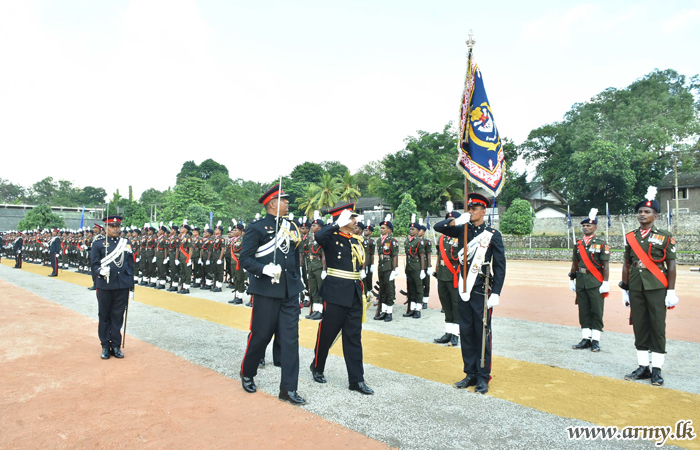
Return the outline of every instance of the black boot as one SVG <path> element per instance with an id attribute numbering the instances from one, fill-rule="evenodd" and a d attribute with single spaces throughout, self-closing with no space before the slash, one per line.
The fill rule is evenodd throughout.
<path id="1" fill-rule="evenodd" d="M 374 320 L 385 320 L 387 313 L 386 312 L 382 312 L 377 316 L 374 317 Z"/>
<path id="2" fill-rule="evenodd" d="M 405 317 L 411 317 L 417 312 L 413 310 L 412 310 L 408 312 L 403 314 L 402 316 Z"/>
<path id="3" fill-rule="evenodd" d="M 661 375 L 661 368 L 654 367 L 652 368 L 651 377 L 651 384 L 655 386 L 659 386 L 663 385 L 664 381 L 664 380 Z"/>
<path id="4" fill-rule="evenodd" d="M 178 291 L 178 287 L 172 286 L 166 290 L 168 291 L 166 292 L 176 292 Z"/>
<path id="5" fill-rule="evenodd" d="M 629 381 L 636 380 L 642 380 L 651 378 L 652 374 L 648 366 L 640 366 L 636 370 L 629 374 L 625 375 L 624 379 Z"/>
<path id="6" fill-rule="evenodd" d="M 191 287 L 194 288 L 199 288 L 202 286 L 198 283 L 193 283 Z"/>
<path id="7" fill-rule="evenodd" d="M 178 293 L 181 294 L 188 294 L 190 293 L 189 289 L 183 289 Z"/>
<path id="8" fill-rule="evenodd" d="M 592 344 L 590 339 L 584 338 L 577 344 L 572 346 L 573 349 L 577 349 L 578 350 L 583 349 L 590 348 Z"/>
<path id="9" fill-rule="evenodd" d="M 412 318 L 416 319 L 420 319 L 421 317 L 421 312 L 420 310 L 416 310 L 413 315 Z"/>
<path id="10" fill-rule="evenodd" d="M 214 287 L 216 288 L 211 289 L 211 292 L 215 293 L 213 292 L 219 293 L 217 292 L 222 292 L 222 289 L 218 287 Z"/>
<path id="11" fill-rule="evenodd" d="M 108 347 L 102 347 L 101 359 L 103 359 L 105 360 L 110 358 L 110 348 Z"/>
<path id="12" fill-rule="evenodd" d="M 120 359 L 124 358 L 124 355 L 120 349 L 120 347 L 113 347 L 111 350 L 111 354 L 115 356 L 116 358 Z"/>
<path id="13" fill-rule="evenodd" d="M 455 347 L 459 346 L 459 342 L 460 342 L 459 336 L 453 334 L 449 343 L 448 342 L 448 346 Z"/>
<path id="14" fill-rule="evenodd" d="M 599 343 L 600 342 L 596 340 L 592 340 L 591 345 L 591 351 L 594 352 L 600 352 L 601 350 Z"/>
<path id="15" fill-rule="evenodd" d="M 445 333 L 442 337 L 434 339 L 434 343 L 445 344 L 451 341 L 452 334 L 448 333 Z"/>
<path id="16" fill-rule="evenodd" d="M 387 313 L 385 318 L 384 321 L 387 322 L 391 322 L 393 320 L 392 315 L 391 313 Z"/>
<path id="17" fill-rule="evenodd" d="M 478 381 L 476 376 L 473 376 L 467 375 L 464 379 L 458 382 L 454 383 L 454 387 L 458 389 L 465 389 L 469 387 L 474 386 L 476 385 Z"/>

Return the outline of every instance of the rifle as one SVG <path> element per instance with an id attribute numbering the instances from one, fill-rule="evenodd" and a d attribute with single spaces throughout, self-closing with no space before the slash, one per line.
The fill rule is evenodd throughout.
<path id="1" fill-rule="evenodd" d="M 491 275 L 490 271 L 491 267 L 489 264 L 484 264 L 481 271 L 480 276 L 484 277 L 484 294 L 483 317 L 482 339 L 481 356 L 481 368 L 484 368 L 485 364 L 485 348 L 487 336 L 488 326 L 488 310 L 487 303 L 489 295 L 490 279 Z"/>

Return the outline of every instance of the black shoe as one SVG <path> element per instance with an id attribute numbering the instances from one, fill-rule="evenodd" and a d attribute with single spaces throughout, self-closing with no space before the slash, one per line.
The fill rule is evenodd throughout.
<path id="1" fill-rule="evenodd" d="M 104 347 L 102 348 L 101 359 L 105 360 L 110 358 L 110 348 L 108 347 Z"/>
<path id="2" fill-rule="evenodd" d="M 382 312 L 377 316 L 374 317 L 374 320 L 385 320 L 387 313 L 386 312 Z"/>
<path id="3" fill-rule="evenodd" d="M 212 290 L 212 286 L 208 285 L 203 285 L 201 289 L 206 290 Z"/>
<path id="4" fill-rule="evenodd" d="M 177 292 L 178 288 L 174 286 L 172 286 L 166 290 L 168 291 L 166 292 Z"/>
<path id="5" fill-rule="evenodd" d="M 591 340 L 589 339 L 584 338 L 577 344 L 572 346 L 573 349 L 577 349 L 577 350 L 589 348 L 591 347 Z"/>
<path id="6" fill-rule="evenodd" d="M 235 301 L 238 299 L 234 297 L 233 299 L 228 301 L 229 304 L 235 304 Z"/>
<path id="7" fill-rule="evenodd" d="M 120 347 L 113 347 L 111 350 L 112 355 L 119 359 L 124 358 L 124 355 L 120 349 Z"/>
<path id="8" fill-rule="evenodd" d="M 402 316 L 405 317 L 411 317 L 417 312 L 413 310 L 412 310 L 408 312 L 403 314 Z"/>
<path id="9" fill-rule="evenodd" d="M 157 287 L 156 283 L 151 283 L 147 285 L 149 286 L 148 287 L 154 288 Z"/>
<path id="10" fill-rule="evenodd" d="M 312 362 L 310 366 L 310 368 L 312 375 L 313 379 L 315 382 L 325 384 L 327 381 L 325 377 L 322 372 L 317 371 L 314 367 L 314 363 Z"/>
<path id="11" fill-rule="evenodd" d="M 147 286 L 148 284 L 147 282 L 143 281 L 138 284 L 141 286 Z"/>
<path id="12" fill-rule="evenodd" d="M 428 308 L 428 304 L 427 303 L 423 303 L 422 305 L 422 309 L 424 309 L 424 310 Z"/>
<path id="13" fill-rule="evenodd" d="M 245 391 L 249 393 L 255 393 L 257 390 L 253 377 L 246 377 L 241 374 L 241 376 L 242 386 Z"/>
<path id="14" fill-rule="evenodd" d="M 303 302 L 303 307 L 305 307 L 305 308 L 310 306 L 311 302 L 310 304 L 310 301 L 307 300 Z"/>
<path id="15" fill-rule="evenodd" d="M 487 382 L 483 380 L 479 380 L 476 385 L 474 392 L 477 393 L 482 394 L 482 395 L 487 393 L 489 389 L 488 388 L 488 384 Z"/>
<path id="16" fill-rule="evenodd" d="M 465 389 L 471 386 L 475 386 L 476 385 L 478 381 L 476 377 L 477 376 L 471 376 L 467 375 L 464 379 L 458 382 L 454 383 L 454 387 L 458 389 Z"/>
<path id="17" fill-rule="evenodd" d="M 452 334 L 446 333 L 441 337 L 433 340 L 436 343 L 441 344 L 445 344 L 451 341 Z"/>
<path id="18" fill-rule="evenodd" d="M 251 307 L 253 306 L 252 302 L 248 301 L 250 302 L 245 303 L 246 308 L 247 307 Z"/>
<path id="19" fill-rule="evenodd" d="M 165 286 L 161 284 L 160 284 L 155 288 L 159 290 L 164 290 L 165 288 Z"/>
<path id="20" fill-rule="evenodd" d="M 218 287 L 214 287 L 216 288 L 211 289 L 211 292 L 217 292 L 215 293 L 222 292 L 222 289 Z"/>
<path id="21" fill-rule="evenodd" d="M 264 368 L 266 364 L 264 357 L 260 362 L 259 365 L 260 368 Z"/>
<path id="22" fill-rule="evenodd" d="M 234 298 L 232 302 L 235 305 L 239 305 L 243 304 L 243 300 L 240 298 Z"/>
<path id="23" fill-rule="evenodd" d="M 179 292 L 177 293 L 181 294 L 188 294 L 190 293 L 189 289 L 183 289 Z"/>
<path id="24" fill-rule="evenodd" d="M 416 310 L 413 315 L 412 318 L 416 319 L 420 319 L 421 317 L 421 312 L 420 310 Z"/>
<path id="25" fill-rule="evenodd" d="M 199 288 L 202 286 L 198 283 L 193 283 L 191 287 L 194 288 Z"/>
<path id="26" fill-rule="evenodd" d="M 460 342 L 459 336 L 455 335 L 452 335 L 452 336 L 449 343 L 448 342 L 448 346 L 452 347 L 456 347 L 459 346 Z"/>
<path id="27" fill-rule="evenodd" d="M 286 401 L 294 405 L 302 405 L 307 402 L 295 391 L 280 391 L 279 399 Z"/>
<path id="28" fill-rule="evenodd" d="M 94 291 L 95 289 L 96 291 L 96 288 L 93 284 L 93 286 L 88 288 L 88 290 Z"/>
<path id="29" fill-rule="evenodd" d="M 648 366 L 639 366 L 636 370 L 629 374 L 625 375 L 624 379 L 630 381 L 635 380 L 642 380 L 651 378 L 652 374 Z"/>
<path id="30" fill-rule="evenodd" d="M 392 315 L 391 313 L 387 313 L 385 318 L 384 321 L 387 322 L 391 322 L 393 320 Z"/>
<path id="31" fill-rule="evenodd" d="M 601 350 L 599 343 L 600 342 L 596 340 L 592 340 L 591 345 L 591 351 L 594 352 L 600 352 Z"/>
<path id="32" fill-rule="evenodd" d="M 319 320 L 323 318 L 323 314 L 317 311 L 315 311 L 310 315 L 309 319 L 312 320 Z"/>
<path id="33" fill-rule="evenodd" d="M 373 395 L 374 391 L 366 385 L 364 381 L 360 382 L 354 383 L 350 383 L 349 388 L 349 390 L 359 392 L 365 395 Z"/>
<path id="34" fill-rule="evenodd" d="M 664 381 L 664 380 L 661 376 L 661 368 L 654 367 L 652 368 L 651 379 L 651 384 L 654 386 L 659 386 L 663 385 Z"/>
<path id="35" fill-rule="evenodd" d="M 47 276 L 49 277 L 54 277 L 58 276 L 54 274 L 50 274 L 50 275 Z"/>
<path id="36" fill-rule="evenodd" d="M 277 361 L 273 361 L 273 365 L 276 367 L 281 367 L 281 362 Z"/>

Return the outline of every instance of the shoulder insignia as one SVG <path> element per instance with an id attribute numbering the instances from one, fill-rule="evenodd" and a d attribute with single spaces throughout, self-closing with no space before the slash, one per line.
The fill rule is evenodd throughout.
<path id="1" fill-rule="evenodd" d="M 676 242 L 674 237 L 670 237 L 670 243 L 675 245 Z"/>

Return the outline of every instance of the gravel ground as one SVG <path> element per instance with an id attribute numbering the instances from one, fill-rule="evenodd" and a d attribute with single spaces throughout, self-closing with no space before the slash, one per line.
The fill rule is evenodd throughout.
<path id="1" fill-rule="evenodd" d="M 329 381 L 325 386 L 312 382 L 308 366 L 312 358 L 312 351 L 301 347 L 299 392 L 309 402 L 304 408 L 327 419 L 398 448 L 407 449 L 455 449 L 475 446 L 479 448 L 601 448 L 654 447 L 652 442 L 596 441 L 568 441 L 565 427 L 591 424 L 586 422 L 555 416 L 503 400 L 456 390 L 446 385 L 387 370 L 365 365 L 365 377 L 377 395 L 368 397 L 347 390 L 347 377 L 343 359 L 330 355 L 325 373 Z M 210 368 L 236 380 L 245 345 L 246 332 L 136 302 L 130 308 L 129 334 L 199 365 Z M 56 280 L 49 282 L 41 276 L 0 266 L 0 275 L 3 279 L 93 319 L 97 318 L 97 304 L 93 293 L 80 286 Z M 495 333 L 505 342 L 509 333 L 527 348 L 541 339 L 542 346 L 553 346 L 555 350 L 548 352 L 547 358 L 555 358 L 567 348 L 555 339 L 543 341 L 540 333 L 560 333 L 568 344 L 576 330 L 565 327 L 523 331 L 523 327 L 544 325 L 511 320 L 497 325 Z M 367 328 L 387 333 L 387 325 L 391 326 L 392 334 L 427 341 L 442 329 L 440 311 L 430 311 L 419 328 L 417 320 L 399 320 L 391 324 L 369 324 Z M 256 382 L 259 389 L 272 395 L 278 395 L 279 370 L 270 364 L 259 372 Z M 225 302 L 229 296 L 202 291 L 201 297 L 212 297 Z M 598 366 L 585 360 L 589 355 L 581 355 L 577 363 L 589 368 Z M 498 354 L 516 351 L 515 346 L 503 346 Z M 528 350 L 527 355 L 542 356 L 534 350 Z M 606 340 L 612 348 L 614 340 L 606 335 Z M 268 349 L 267 361 L 271 362 L 271 345 Z M 99 348 L 96 336 L 95 353 L 97 359 Z M 614 358 L 608 353 L 603 353 L 603 357 Z M 128 358 L 128 337 L 125 352 Z M 569 355 L 569 364 L 576 364 Z M 530 335 L 537 339 L 523 339 Z"/>

